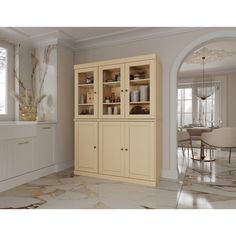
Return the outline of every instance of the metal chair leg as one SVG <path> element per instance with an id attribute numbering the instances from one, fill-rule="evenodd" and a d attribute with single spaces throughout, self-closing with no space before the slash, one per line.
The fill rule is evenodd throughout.
<path id="1" fill-rule="evenodd" d="M 183 157 L 185 157 L 184 149 L 184 145 L 182 143 L 182 147 Z"/>
<path id="2" fill-rule="evenodd" d="M 192 141 L 190 141 L 190 145 L 192 156 L 193 160 L 194 158 L 194 154 L 192 145 Z"/>
<path id="3" fill-rule="evenodd" d="M 229 164 L 231 161 L 231 147 L 229 150 Z"/>

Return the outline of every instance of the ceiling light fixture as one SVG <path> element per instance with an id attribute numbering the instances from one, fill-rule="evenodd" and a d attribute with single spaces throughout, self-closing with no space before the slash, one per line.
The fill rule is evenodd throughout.
<path id="1" fill-rule="evenodd" d="M 196 96 L 200 99 L 204 101 L 205 100 L 213 94 L 213 90 L 211 85 L 211 87 L 206 87 L 205 84 L 205 61 L 206 57 L 204 56 L 202 56 L 203 73 L 202 76 L 202 86 L 197 88 L 197 94 Z"/>

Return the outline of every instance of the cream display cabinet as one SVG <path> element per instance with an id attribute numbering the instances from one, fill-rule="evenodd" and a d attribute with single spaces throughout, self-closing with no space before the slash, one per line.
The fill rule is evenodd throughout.
<path id="1" fill-rule="evenodd" d="M 75 175 L 80 175 L 98 177 L 128 182 L 155 186 L 159 180 L 161 167 L 161 66 L 155 54 L 134 57 L 76 65 L 75 66 L 75 144 Z"/>

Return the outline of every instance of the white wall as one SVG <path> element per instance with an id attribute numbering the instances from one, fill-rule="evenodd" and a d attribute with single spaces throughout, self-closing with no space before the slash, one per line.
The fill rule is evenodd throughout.
<path id="1" fill-rule="evenodd" d="M 203 28 L 203 29 L 180 34 L 149 39 L 114 45 L 100 48 L 88 49 L 83 50 L 77 53 L 75 59 L 75 64 L 82 63 L 104 60 L 126 57 L 139 55 L 151 53 L 156 53 L 159 57 L 162 64 L 162 77 L 163 81 L 162 85 L 163 93 L 163 131 L 162 135 L 163 139 L 163 167 L 162 176 L 165 177 L 176 178 L 177 174 L 176 167 L 176 162 L 173 162 L 173 157 L 170 156 L 171 151 L 169 147 L 171 146 L 170 139 L 171 141 L 170 132 L 170 83 L 174 83 L 170 79 L 170 74 L 173 64 L 178 56 L 185 48 L 189 44 L 196 39 L 208 33 L 223 30 L 222 28 Z"/>
<path id="2" fill-rule="evenodd" d="M 57 50 L 56 48 L 51 51 L 49 58 L 49 63 L 47 69 L 47 73 L 45 77 L 44 84 L 42 92 L 42 94 L 46 94 L 48 96 L 39 104 L 38 109 L 38 119 L 40 120 L 55 121 L 57 120 Z M 39 60 L 39 69 L 40 67 L 43 73 L 45 69 L 45 65 L 43 62 L 44 55 L 44 51 L 45 47 L 41 47 L 36 49 L 36 55 Z M 44 78 L 41 76 L 38 77 L 38 88 L 39 86 L 39 82 Z"/>
<path id="3" fill-rule="evenodd" d="M 57 45 L 57 95 L 58 93 L 57 100 L 58 105 L 57 109 L 57 118 L 56 141 L 56 159 L 57 163 L 65 163 L 65 166 L 70 163 L 74 164 L 73 163 L 74 155 L 74 131 L 73 127 L 74 109 L 74 73 L 73 69 L 74 61 L 74 56 L 73 52 L 69 49 L 61 45 Z"/>
<path id="4" fill-rule="evenodd" d="M 227 85 L 227 126 L 234 127 L 236 127 L 236 91 L 236 74 L 230 74 L 229 76 L 228 74 Z"/>

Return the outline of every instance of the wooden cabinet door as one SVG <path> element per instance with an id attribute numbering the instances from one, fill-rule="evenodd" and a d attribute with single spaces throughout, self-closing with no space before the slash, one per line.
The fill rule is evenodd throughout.
<path id="1" fill-rule="evenodd" d="M 125 118 L 155 118 L 156 96 L 156 64 L 155 60 L 146 60 L 142 61 L 127 63 L 125 65 Z"/>
<path id="2" fill-rule="evenodd" d="M 118 176 L 123 176 L 124 174 L 124 127 L 122 123 L 120 122 L 101 122 L 99 126 L 99 154 L 100 152 L 99 159 L 99 171 L 102 175 L 103 174 Z"/>
<path id="3" fill-rule="evenodd" d="M 97 122 L 75 122 L 75 166 L 76 170 L 91 172 L 96 173 L 98 172 L 98 168 L 97 139 L 98 141 L 97 134 Z"/>
<path id="4" fill-rule="evenodd" d="M 87 68 L 83 69 L 75 70 L 75 99 L 74 103 L 75 107 L 75 118 L 97 118 L 98 104 L 98 94 L 97 90 L 98 76 L 98 68 L 96 67 L 90 67 L 92 68 Z"/>
<path id="5" fill-rule="evenodd" d="M 126 125 L 125 132 L 125 152 L 126 158 L 125 156 L 126 175 L 127 177 L 146 180 L 154 180 L 155 172 L 155 151 L 154 147 L 155 143 L 155 137 L 154 135 L 155 131 L 155 127 L 153 122 L 126 122 L 125 127 Z"/>
<path id="6" fill-rule="evenodd" d="M 105 118 L 123 118 L 124 116 L 124 64 L 117 64 L 113 65 L 99 66 L 99 109 L 100 117 Z"/>

